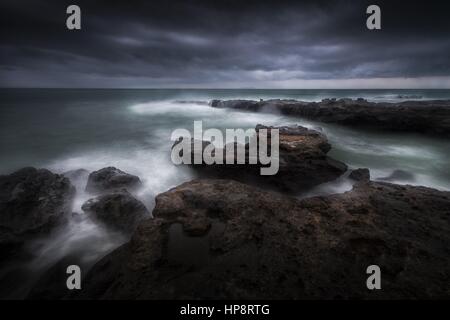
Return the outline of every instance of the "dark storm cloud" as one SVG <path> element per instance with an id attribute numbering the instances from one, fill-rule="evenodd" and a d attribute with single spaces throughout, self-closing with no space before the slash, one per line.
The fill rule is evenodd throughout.
<path id="1" fill-rule="evenodd" d="M 294 86 L 310 81 L 335 81 L 356 79 L 442 77 L 446 80 L 450 75 L 450 31 L 449 6 L 443 1 L 422 1 L 417 3 L 400 1 L 297 1 L 293 2 L 235 1 L 147 1 L 143 2 L 89 1 L 2 1 L 0 8 L 1 41 L 0 50 L 0 86 L 124 87 L 233 86 Z M 367 5 L 377 3 L 382 9 L 382 31 L 368 31 L 365 26 Z M 65 28 L 66 6 L 77 3 L 82 9 L 82 30 L 70 31 Z"/>

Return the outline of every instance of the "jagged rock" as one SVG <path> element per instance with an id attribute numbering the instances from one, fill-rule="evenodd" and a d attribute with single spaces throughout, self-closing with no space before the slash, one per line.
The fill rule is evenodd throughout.
<path id="1" fill-rule="evenodd" d="M 365 168 L 354 169 L 349 175 L 349 178 L 355 181 L 362 181 L 366 182 L 370 180 L 370 173 L 369 169 Z"/>
<path id="2" fill-rule="evenodd" d="M 269 100 L 263 101 L 239 100 L 211 100 L 210 106 L 220 108 L 232 108 L 250 111 L 273 112 L 280 112 L 287 115 L 293 115 L 324 122 L 355 126 L 370 127 L 398 131 L 408 131 L 435 134 L 450 135 L 450 100 L 418 101 L 408 101 L 397 103 L 388 103 L 384 102 L 376 103 L 361 99 L 354 100 L 350 99 L 325 99 L 320 102 L 308 102 L 292 100 Z"/>
<path id="3" fill-rule="evenodd" d="M 282 191 L 295 193 L 325 182 L 334 180 L 344 173 L 348 167 L 343 163 L 326 155 L 331 148 L 325 135 L 317 131 L 300 126 L 280 127 L 266 127 L 261 125 L 257 125 L 256 132 L 262 129 L 270 130 L 275 129 L 279 129 L 279 171 L 274 175 L 261 175 L 260 168 L 264 166 L 260 164 L 249 164 L 249 145 L 245 144 L 246 160 L 246 164 L 216 164 L 208 165 L 204 163 L 191 165 L 194 169 L 204 177 L 213 178 L 221 178 L 230 179 L 253 184 L 260 186 L 262 185 Z M 222 152 L 225 160 L 225 149 L 217 148 L 214 152 Z M 192 145 L 191 150 L 191 161 L 193 164 L 194 154 L 194 149 Z M 203 141 L 203 148 L 199 152 L 203 152 L 204 148 L 211 143 Z M 235 143 L 235 160 L 236 160 L 237 143 Z M 175 142 L 174 146 L 181 141 L 181 139 Z M 193 146 L 194 141 L 190 142 Z"/>
<path id="4" fill-rule="evenodd" d="M 75 298 L 132 299 L 293 299 L 310 298 L 333 299 L 450 298 L 448 283 L 450 276 L 450 193 L 422 187 L 404 186 L 375 182 L 357 183 L 352 191 L 346 193 L 300 200 L 272 192 L 268 192 L 231 180 L 196 180 L 183 184 L 158 196 L 153 214 L 156 219 L 149 219 L 140 224 L 130 242 L 112 252 L 95 265 L 83 282 L 83 289 Z M 192 237 L 177 226 L 185 227 L 200 218 L 210 221 L 211 227 L 202 237 Z M 371 265 L 377 265 L 381 268 L 382 290 L 368 290 L 366 268 Z"/>
<path id="5" fill-rule="evenodd" d="M 0 241 L 0 251 L 7 255 L 25 241 L 32 236 L 48 232 L 58 224 L 65 220 L 71 212 L 71 206 L 75 190 L 68 179 L 61 175 L 55 174 L 45 169 L 38 169 L 30 167 L 19 170 L 9 175 L 0 176 L 0 228 L 1 232 Z"/>
<path id="6" fill-rule="evenodd" d="M 82 205 L 82 210 L 94 216 L 95 218 L 109 226 L 126 233 L 130 233 L 134 231 L 139 221 L 140 221 L 145 217 L 150 216 L 144 204 L 132 196 L 127 190 L 123 189 L 123 190 L 114 192 L 110 194 L 105 194 L 89 200 Z"/>
<path id="7" fill-rule="evenodd" d="M 124 172 L 114 167 L 107 167 L 100 170 L 90 173 L 89 176 L 86 188 L 86 192 L 97 193 L 103 193 L 111 191 L 118 190 L 125 188 L 129 191 L 133 191 L 142 185 L 139 177 Z"/>

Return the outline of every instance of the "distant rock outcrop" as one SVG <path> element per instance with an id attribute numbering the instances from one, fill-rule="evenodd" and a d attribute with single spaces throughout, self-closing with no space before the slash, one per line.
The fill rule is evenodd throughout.
<path id="1" fill-rule="evenodd" d="M 295 299 L 308 298 L 335 299 L 450 298 L 448 283 L 450 276 L 450 193 L 422 187 L 402 186 L 387 183 L 369 182 L 358 183 L 352 190 L 346 193 L 300 200 L 272 192 L 268 192 L 231 180 L 193 180 L 157 196 L 153 214 L 155 218 L 143 221 L 134 234 L 130 242 L 112 252 L 94 266 L 83 281 L 83 290 L 76 293 L 76 298 L 117 299 Z M 366 271 L 371 264 L 381 267 L 382 290 L 368 290 L 366 283 L 368 275 Z M 191 233 L 194 224 L 196 232 Z"/>
<path id="2" fill-rule="evenodd" d="M 424 133 L 450 135 L 450 100 L 420 101 L 408 101 L 396 103 L 388 103 L 384 102 L 376 103 L 359 98 L 355 100 L 349 99 L 325 99 L 320 102 L 308 102 L 292 100 L 267 100 L 263 101 L 239 100 L 211 100 L 210 106 L 218 108 L 232 108 L 250 111 L 273 112 L 281 112 L 282 114 L 298 116 L 314 120 L 331 123 L 336 123 L 344 125 L 366 127 L 399 131 L 406 131 Z"/>

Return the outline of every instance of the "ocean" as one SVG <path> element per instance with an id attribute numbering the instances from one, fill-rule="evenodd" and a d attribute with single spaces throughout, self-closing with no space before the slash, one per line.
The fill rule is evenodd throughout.
<path id="1" fill-rule="evenodd" d="M 313 128 L 320 127 L 333 145 L 329 155 L 344 162 L 351 168 L 365 167 L 370 169 L 373 180 L 389 177 L 396 169 L 407 173 L 406 177 L 392 178 L 392 182 L 427 186 L 443 190 L 450 190 L 450 145 L 445 138 L 406 133 L 357 129 L 276 114 L 248 113 L 243 111 L 211 108 L 207 103 L 212 99 L 268 99 L 273 98 L 318 101 L 325 98 L 365 98 L 371 101 L 388 101 L 450 99 L 450 90 L 261 90 L 139 89 L 0 89 L 0 174 L 6 174 L 26 166 L 45 168 L 57 173 L 83 168 L 91 171 L 113 166 L 140 177 L 145 186 L 138 196 L 151 211 L 156 195 L 193 178 L 192 172 L 188 168 L 174 166 L 170 159 L 171 143 L 170 139 L 173 129 L 182 128 L 192 131 L 194 120 L 202 120 L 204 128 L 254 128 L 257 124 L 272 125 L 290 125 L 297 124 Z M 36 255 L 32 265 L 37 274 L 68 254 L 83 248 L 84 259 L 89 264 L 126 241 L 121 235 L 112 232 L 92 222 L 87 216 L 71 222 L 68 226 L 33 244 L 29 249 Z M 352 184 L 345 176 L 336 181 L 319 186 L 298 197 L 344 192 L 351 189 Z M 78 191 L 73 210 L 82 215 L 81 204 L 88 198 L 82 181 L 76 186 Z M 10 294 L 14 297 L 22 297 L 29 288 L 25 285 Z"/>
<path id="2" fill-rule="evenodd" d="M 351 167 L 369 167 L 374 177 L 382 177 L 397 169 L 408 171 L 415 175 L 414 183 L 442 189 L 450 189 L 450 173 L 448 161 L 450 146 L 444 138 L 378 131 L 368 131 L 309 121 L 303 119 L 271 114 L 260 114 L 210 108 L 207 104 L 211 99 L 266 99 L 275 98 L 319 101 L 324 98 L 361 97 L 373 101 L 386 101 L 450 99 L 450 90 L 237 90 L 125 89 L 0 89 L 0 97 L 0 174 L 6 174 L 25 166 L 45 167 L 57 172 L 81 168 L 93 170 L 112 165 L 140 176 L 154 193 L 162 192 L 189 178 L 182 168 L 176 168 L 170 163 L 171 132 L 178 127 L 193 131 L 193 120 L 202 120 L 205 127 L 224 128 L 250 128 L 259 123 L 267 125 L 299 124 L 311 127 L 321 127 L 333 145 L 331 155 L 345 162 Z"/>

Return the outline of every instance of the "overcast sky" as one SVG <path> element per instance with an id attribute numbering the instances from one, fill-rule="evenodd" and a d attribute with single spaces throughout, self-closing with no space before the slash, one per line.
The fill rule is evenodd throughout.
<path id="1" fill-rule="evenodd" d="M 148 88 L 153 87 L 244 88 L 450 88 L 450 1 L 379 1 L 251 1 L 247 0 L 233 1 L 144 1 L 139 5 L 134 1 L 122 1 L 121 5 L 114 1 L 95 1 L 2 0 L 0 4 L 0 87 L 103 87 Z M 371 4 L 378 4 L 382 11 L 382 30 L 371 31 L 366 28 L 366 7 Z M 69 31 L 66 27 L 66 6 L 78 3 L 82 12 L 81 30 Z"/>

